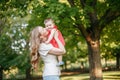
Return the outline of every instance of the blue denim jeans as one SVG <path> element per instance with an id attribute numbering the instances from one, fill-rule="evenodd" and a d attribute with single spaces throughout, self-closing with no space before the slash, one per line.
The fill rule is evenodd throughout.
<path id="1" fill-rule="evenodd" d="M 43 80 L 60 80 L 60 77 L 57 75 L 51 75 L 49 76 L 45 76 L 44 75 Z"/>

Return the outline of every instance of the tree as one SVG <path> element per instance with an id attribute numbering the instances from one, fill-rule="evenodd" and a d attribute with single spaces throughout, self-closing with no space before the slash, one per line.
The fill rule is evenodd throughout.
<path id="1" fill-rule="evenodd" d="M 1 20 L 0 21 L 0 29 L 1 27 L 0 34 L 2 30 L 3 32 L 3 27 L 4 21 L 9 20 L 10 17 L 13 18 L 20 16 L 21 18 L 25 16 L 26 15 L 31 15 L 31 18 L 29 22 L 29 26 L 27 27 L 28 31 L 33 27 L 36 26 L 40 25 L 44 26 L 43 22 L 45 18 L 52 18 L 54 19 L 56 24 L 58 25 L 60 30 L 64 35 L 66 37 L 69 35 L 77 35 L 83 38 L 87 42 L 88 50 L 89 61 L 90 69 L 90 80 L 102 80 L 102 72 L 100 52 L 100 37 L 102 32 L 105 27 L 120 16 L 120 12 L 119 7 L 120 0 L 105 0 L 107 1 L 102 0 L 96 1 L 98 0 L 66 0 L 65 4 L 62 0 L 49 0 L 51 1 L 45 0 L 36 0 L 32 1 L 28 0 L 10 0 L 12 1 L 1 0 L 0 9 L 1 10 L 0 15 Z M 77 41 L 82 39 L 75 37 L 76 41 L 67 41 L 70 42 L 75 42 L 73 43 L 69 44 L 73 46 L 77 45 Z M 29 6 L 29 7 L 26 6 L 30 5 Z M 18 39 L 20 37 L 19 35 Z M 67 49 L 69 48 L 68 46 Z"/>
<path id="2" fill-rule="evenodd" d="M 84 1 L 86 0 L 80 0 L 81 6 L 82 4 L 82 9 L 86 10 L 85 11 L 86 16 L 88 17 L 89 23 L 89 27 L 85 28 L 83 24 L 80 23 L 76 24 L 76 25 L 81 32 L 84 37 L 85 38 L 88 45 L 89 60 L 90 68 L 90 80 L 102 80 L 102 71 L 100 59 L 100 35 L 102 31 L 106 26 L 108 24 L 118 17 L 120 16 L 120 11 L 118 9 L 119 5 L 118 7 L 117 1 L 108 0 L 108 1 L 102 3 L 102 2 L 95 0 L 94 1 L 92 0 L 86 1 L 88 0 Z M 103 14 L 97 13 L 101 10 L 99 5 L 106 7 L 105 6 L 107 7 L 107 8 L 102 11 L 102 13 Z M 75 1 L 69 0 L 68 0 L 71 5 L 72 6 L 76 6 Z M 109 4 L 108 8 L 107 6 L 107 4 Z M 76 19 L 77 21 L 77 18 Z"/>
<path id="3" fill-rule="evenodd" d="M 120 46 L 119 45 L 114 49 L 113 50 L 114 55 L 116 58 L 116 69 L 120 69 L 120 55 L 119 50 L 120 52 Z"/>

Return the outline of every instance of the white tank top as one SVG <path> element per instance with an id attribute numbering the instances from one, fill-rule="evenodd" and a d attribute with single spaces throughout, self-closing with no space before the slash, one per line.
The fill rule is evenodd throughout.
<path id="1" fill-rule="evenodd" d="M 48 44 L 42 43 L 41 45 L 40 43 L 39 52 L 39 53 L 44 63 L 44 65 L 43 76 L 54 75 L 60 75 L 60 67 L 58 67 L 56 66 L 58 62 L 57 59 L 58 58 L 54 55 L 48 54 L 49 50 L 50 50 L 54 47 L 50 44 Z"/>

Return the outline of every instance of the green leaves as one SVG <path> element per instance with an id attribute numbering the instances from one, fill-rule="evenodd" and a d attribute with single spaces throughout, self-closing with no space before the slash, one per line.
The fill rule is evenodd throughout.
<path id="1" fill-rule="evenodd" d="M 105 58 L 110 59 L 114 57 L 115 57 L 116 52 L 115 52 L 117 47 L 118 48 L 119 48 L 120 42 L 120 37 L 118 36 L 120 36 L 119 32 L 120 34 L 120 30 L 119 21 L 120 19 L 118 18 L 119 19 L 115 20 L 103 30 L 101 38 L 101 50 L 102 54 L 101 55 Z"/>
<path id="2" fill-rule="evenodd" d="M 26 10 L 28 6 L 28 3 L 30 3 L 30 0 L 3 0 L 5 1 L 2 0 L 0 4 L 0 10 L 1 10 L 0 14 L 2 14 L 1 17 L 4 16 L 2 17 L 9 16 L 21 16 L 22 17 L 27 14 L 27 11 Z"/>
<path id="3" fill-rule="evenodd" d="M 28 44 L 29 40 L 29 34 L 30 30 L 36 26 L 40 26 L 39 25 L 44 27 L 44 23 L 43 23 L 46 18 L 52 18 L 55 22 L 55 23 L 58 27 L 58 28 L 62 33 L 65 39 L 67 52 L 64 59 L 69 61 L 74 62 L 78 60 L 78 58 L 85 58 L 87 54 L 87 46 L 84 38 L 79 29 L 82 26 L 79 24 L 83 24 L 84 28 L 86 29 L 92 26 L 92 27 L 95 25 L 91 25 L 90 18 L 93 19 L 94 14 L 87 15 L 89 14 L 87 13 L 91 13 L 95 11 L 96 16 L 98 19 L 98 23 L 96 23 L 94 28 L 96 28 L 97 29 L 100 18 L 104 15 L 107 9 L 115 10 L 119 12 L 119 4 L 120 0 L 105 0 L 107 1 L 101 0 L 97 1 L 97 2 L 95 6 L 91 6 L 94 2 L 94 0 L 83 0 L 84 3 L 85 1 L 85 7 L 83 7 L 80 1 L 76 0 L 74 0 L 74 6 L 69 6 L 71 5 L 67 3 L 63 3 L 58 0 L 1 0 L 0 3 L 0 19 L 1 17 L 0 24 L 0 30 L 1 34 L 0 41 L 0 56 L 1 62 L 0 60 L 0 65 L 5 66 L 6 70 L 7 69 L 12 66 L 16 66 L 22 69 L 27 67 L 28 66 L 29 56 L 29 48 Z M 101 45 L 102 52 L 106 52 L 106 54 L 108 50 L 110 53 L 112 48 L 110 48 L 111 43 L 120 44 L 119 41 L 120 41 L 119 34 L 119 19 L 120 21 L 119 17 L 118 19 L 112 22 L 109 26 L 105 28 L 101 36 L 102 40 L 102 47 Z M 111 56 L 111 53 L 107 54 Z M 110 17 L 107 15 L 106 15 L 106 16 Z M 14 49 L 16 48 L 17 50 Z"/>
<path id="4" fill-rule="evenodd" d="M 106 2 L 113 11 L 118 10 L 120 11 L 119 7 L 120 9 L 120 5 L 117 3 L 120 3 L 120 0 L 107 0 Z"/>

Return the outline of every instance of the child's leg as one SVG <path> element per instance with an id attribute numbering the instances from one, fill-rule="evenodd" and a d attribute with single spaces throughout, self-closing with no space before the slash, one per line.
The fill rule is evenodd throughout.
<path id="1" fill-rule="evenodd" d="M 59 56 L 58 57 L 58 62 L 62 62 L 62 55 L 61 55 Z"/>
<path id="2" fill-rule="evenodd" d="M 58 62 L 57 66 L 63 65 L 64 63 L 62 60 L 62 55 L 58 56 Z"/>

